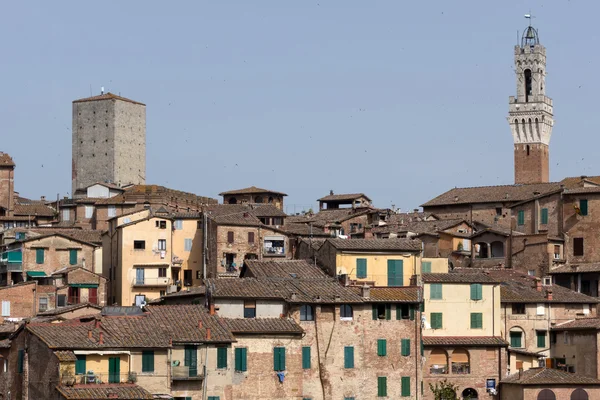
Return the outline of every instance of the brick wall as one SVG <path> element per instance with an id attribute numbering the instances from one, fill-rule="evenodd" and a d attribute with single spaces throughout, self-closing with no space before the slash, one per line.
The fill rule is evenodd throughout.
<path id="1" fill-rule="evenodd" d="M 438 218 L 443 220 L 448 219 L 462 219 L 468 222 L 475 221 L 479 221 L 489 225 L 497 224 L 504 227 L 510 227 L 510 209 L 508 208 L 513 202 L 508 201 L 506 202 L 463 204 L 439 206 L 431 206 L 423 207 L 424 212 L 435 214 Z M 497 213 L 499 208 L 500 214 Z"/>
<path id="2" fill-rule="evenodd" d="M 563 209 L 565 237 L 565 257 L 569 263 L 579 263 L 600 262 L 600 236 L 596 233 L 600 228 L 600 194 L 586 194 L 584 195 L 573 195 L 565 196 Z M 573 249 L 573 238 L 583 238 L 584 242 L 584 256 L 574 256 Z M 588 199 L 588 215 L 584 216 L 576 213 L 575 206 L 579 206 L 580 199 Z"/>
<path id="3" fill-rule="evenodd" d="M 5 213 L 9 216 L 11 216 L 14 209 L 14 167 L 4 167 L 4 166 L 0 168 L 0 216 L 3 212 L 1 209 L 5 209 Z"/>
<path id="4" fill-rule="evenodd" d="M 52 236 L 34 240 L 29 240 L 24 242 L 23 261 L 23 278 L 25 279 L 27 271 L 44 271 L 48 276 L 62 268 L 71 266 L 70 261 L 70 249 L 77 249 L 77 265 L 82 265 L 83 259 L 86 259 L 86 268 L 93 271 L 93 266 L 94 258 L 93 254 L 95 247 L 87 244 L 59 236 Z M 36 260 L 36 252 L 38 248 L 44 249 L 44 262 L 39 265 Z"/>
<path id="5" fill-rule="evenodd" d="M 0 321 L 4 321 L 5 318 L 19 318 L 17 319 L 29 318 L 33 316 L 37 313 L 37 297 L 36 292 L 37 286 L 36 282 L 28 282 L 0 288 L 0 305 L 2 301 L 10 301 L 10 316 L 0 316 Z"/>
<path id="6" fill-rule="evenodd" d="M 524 184 L 549 182 L 549 150 L 547 145 L 538 143 L 530 144 L 514 144 L 514 160 L 515 184 Z"/>

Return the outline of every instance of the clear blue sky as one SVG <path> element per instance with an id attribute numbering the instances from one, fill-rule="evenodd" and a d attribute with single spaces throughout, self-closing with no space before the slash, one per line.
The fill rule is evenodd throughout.
<path id="1" fill-rule="evenodd" d="M 365 192 L 378 206 L 410 209 L 453 187 L 513 183 L 512 139 L 507 121 L 508 97 L 514 94 L 513 51 L 517 32 L 528 25 L 523 15 L 531 9 L 548 57 L 547 94 L 553 98 L 556 121 L 551 142 L 551 180 L 558 180 L 565 176 L 600 174 L 600 158 L 596 155 L 600 140 L 596 122 L 600 94 L 597 17 L 600 5 L 591 1 L 314 1 L 167 2 L 163 1 L 93 2 L 69 1 L 3 2 L 0 17 L 2 94 L 0 98 L 0 150 L 10 153 L 17 163 L 16 188 L 24 197 L 67 195 L 71 187 L 71 100 L 99 93 L 100 87 L 147 104 L 147 182 L 214 197 L 221 191 L 254 185 L 288 193 L 288 212 L 315 204 L 315 199 L 330 192 Z"/>

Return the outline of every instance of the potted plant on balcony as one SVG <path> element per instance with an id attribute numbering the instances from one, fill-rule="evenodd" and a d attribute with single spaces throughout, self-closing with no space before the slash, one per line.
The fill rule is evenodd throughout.
<path id="1" fill-rule="evenodd" d="M 137 373 L 135 372 L 130 372 L 128 375 L 128 383 L 136 383 L 137 381 Z"/>

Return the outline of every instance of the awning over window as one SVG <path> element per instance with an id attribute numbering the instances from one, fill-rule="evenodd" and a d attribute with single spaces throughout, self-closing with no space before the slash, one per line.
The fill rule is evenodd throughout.
<path id="1" fill-rule="evenodd" d="M 88 283 L 80 283 L 78 284 L 69 284 L 68 286 L 72 287 L 83 288 L 98 288 L 99 285 L 98 284 Z"/>
<path id="2" fill-rule="evenodd" d="M 27 271 L 27 273 L 26 273 L 28 277 L 36 278 L 39 277 L 47 277 L 46 273 L 43 271 Z"/>

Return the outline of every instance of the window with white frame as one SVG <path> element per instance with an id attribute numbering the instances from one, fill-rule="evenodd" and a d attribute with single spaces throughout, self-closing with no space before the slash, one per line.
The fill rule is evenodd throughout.
<path id="1" fill-rule="evenodd" d="M 85 218 L 87 218 L 88 219 L 93 217 L 94 210 L 94 206 L 92 205 L 86 205 L 85 208 Z"/>
<path id="2" fill-rule="evenodd" d="M 542 303 L 538 303 L 537 305 L 537 309 L 536 314 L 539 315 L 544 315 L 545 313 L 545 305 Z"/>
<path id="3" fill-rule="evenodd" d="M 166 249 L 166 239 L 159 239 L 158 242 L 158 250 L 161 251 L 165 251 Z"/>
<path id="4" fill-rule="evenodd" d="M 48 308 L 48 298 L 44 297 L 40 297 L 39 300 L 39 312 L 42 312 L 47 310 Z"/>
<path id="5" fill-rule="evenodd" d="M 183 221 L 181 220 L 175 220 L 174 223 L 174 229 L 177 230 L 182 230 L 183 228 Z"/>
<path id="6" fill-rule="evenodd" d="M 63 209 L 62 212 L 62 220 L 65 221 L 69 221 L 70 219 L 70 209 Z"/>
<path id="7" fill-rule="evenodd" d="M 112 205 L 109 205 L 108 208 L 108 217 L 111 218 L 116 216 L 116 206 Z"/>

